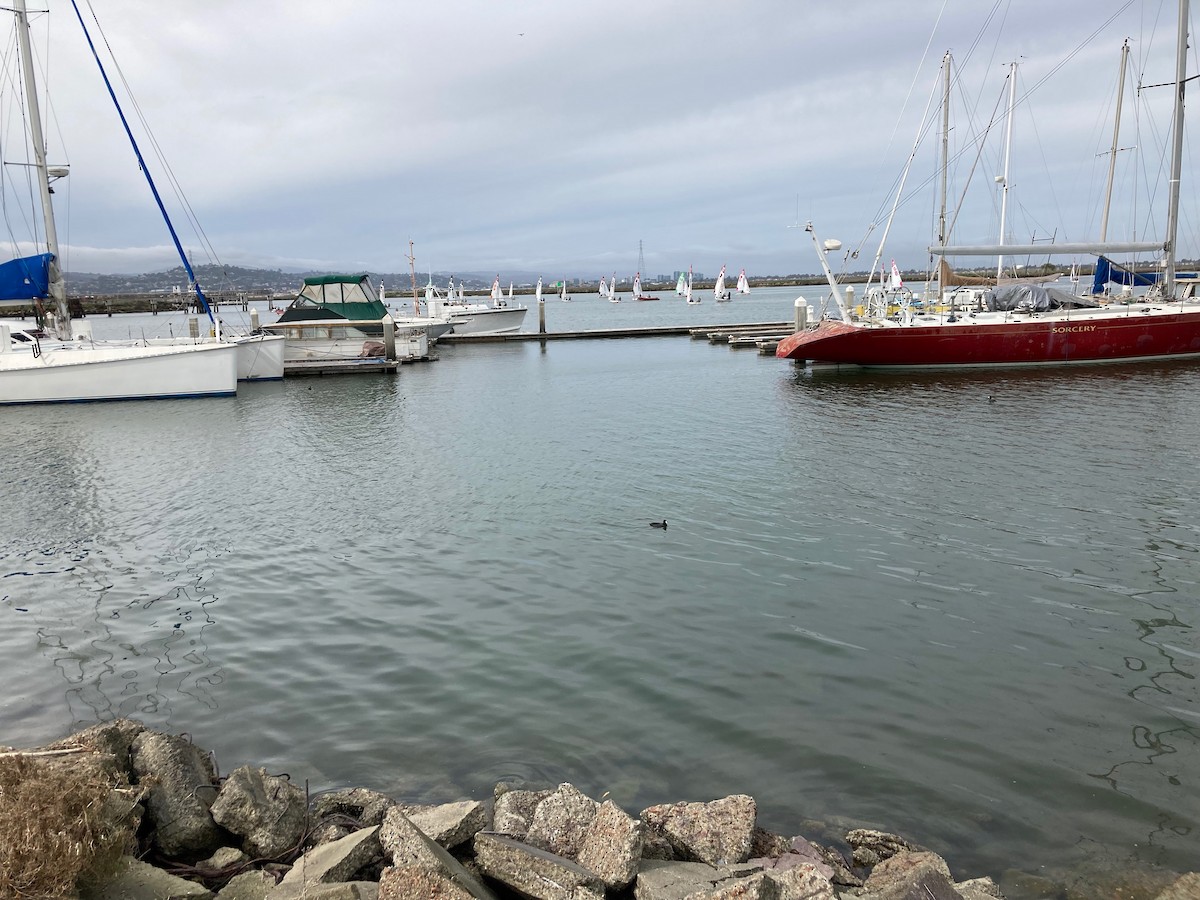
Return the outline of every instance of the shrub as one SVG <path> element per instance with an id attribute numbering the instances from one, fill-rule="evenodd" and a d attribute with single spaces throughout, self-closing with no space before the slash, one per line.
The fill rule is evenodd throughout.
<path id="1" fill-rule="evenodd" d="M 114 786 L 89 765 L 80 765 L 79 758 L 47 757 L 16 753 L 0 755 L 0 897 L 45 900 L 77 896 L 77 885 L 102 877 L 113 868 L 132 835 L 129 823 L 117 821 L 105 808 Z"/>

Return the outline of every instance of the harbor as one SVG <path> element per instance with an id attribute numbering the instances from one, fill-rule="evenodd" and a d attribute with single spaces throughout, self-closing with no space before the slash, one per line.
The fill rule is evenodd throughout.
<path id="1" fill-rule="evenodd" d="M 7 249 L 0 259 L 0 429 L 6 499 L 0 556 L 0 900 L 1075 900 L 1190 900 L 1200 895 L 1199 484 L 1188 472 L 1200 435 L 1200 259 L 1190 191 L 1195 125 L 1185 114 L 1194 10 L 1121 7 L 1093 30 L 1071 11 L 1014 0 L 991 11 L 917 3 L 874 19 L 894 53 L 854 52 L 864 23 L 841 8 L 699 4 L 689 13 L 597 4 L 401 8 L 374 0 L 327 9 L 299 0 L 289 12 L 186 1 L 158 12 L 53 1 L 55 15 L 14 0 L 0 88 L 12 125 L 0 133 Z"/>
<path id="2" fill-rule="evenodd" d="M 1200 436 L 1196 368 L 1185 363 L 1044 371 L 814 377 L 784 361 L 676 335 L 635 339 L 448 344 L 433 363 L 401 367 L 396 377 L 295 379 L 244 385 L 228 400 L 7 408 L 0 430 L 13 474 L 2 550 L 0 665 L 15 688 L 0 703 L 3 732 L 28 747 L 53 742 L 80 725 L 128 715 L 218 751 L 224 770 L 259 764 L 319 790 L 358 784 L 418 803 L 486 796 L 499 780 L 571 784 L 628 809 L 743 792 L 759 799 L 759 825 L 780 834 L 804 833 L 803 819 L 892 831 L 943 855 L 955 871 L 1001 878 L 1012 868 L 1063 884 L 1121 868 L 1193 869 L 1191 781 L 1200 743 L 1178 717 L 1194 703 L 1195 608 L 1187 592 L 1200 494 L 1171 474 Z M 795 291 L 783 290 L 706 317 L 783 322 Z M 554 327 L 589 331 L 621 305 L 575 301 L 555 307 Z M 695 310 L 662 302 L 624 311 L 619 322 L 650 326 Z M 1048 443 L 1081 465 L 1030 465 Z"/>

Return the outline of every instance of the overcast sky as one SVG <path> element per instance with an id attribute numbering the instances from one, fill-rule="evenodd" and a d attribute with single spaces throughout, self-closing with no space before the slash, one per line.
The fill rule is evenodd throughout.
<path id="1" fill-rule="evenodd" d="M 633 272 L 642 240 L 647 270 L 654 275 L 692 266 L 711 275 L 723 264 L 761 275 L 818 271 L 816 256 L 797 220 L 855 247 L 875 222 L 857 268 L 866 268 L 875 252 L 897 178 L 940 92 L 937 70 L 947 49 L 956 57 L 950 194 L 954 205 L 971 170 L 977 187 L 954 232 L 963 244 L 997 240 L 1004 123 L 995 124 L 981 156 L 972 142 L 1006 100 L 1006 65 L 1019 60 L 1007 220 L 1011 240 L 1092 238 L 1098 235 L 1121 41 L 1132 38 L 1132 78 L 1154 83 L 1173 78 L 1175 4 L 1105 0 L 849 0 L 840 4 L 789 0 L 434 0 L 424 3 L 389 0 L 91 0 L 116 60 L 219 260 L 227 264 L 332 271 L 407 272 L 408 240 L 414 241 L 418 272 L 541 272 L 547 279 Z M 48 134 L 52 163 L 70 160 L 72 175 L 56 186 L 56 213 L 68 271 L 138 272 L 168 269 L 177 261 L 67 2 L 54 0 L 52 14 L 32 16 L 39 66 L 49 87 Z M 1110 238 L 1161 232 L 1162 155 L 1168 123 L 1160 114 L 1137 125 L 1128 99 L 1119 164 Z M 893 226 L 884 256 L 907 268 L 925 266 L 935 208 L 935 125 L 907 178 L 912 197 Z M 23 169 L 7 166 L 4 197 L 10 235 L 25 239 L 22 184 Z M 7 161 L 21 125 L 8 77 L 0 120 Z M 1184 186 L 1183 254 L 1194 253 L 1194 188 Z M 176 209 L 181 238 L 198 263 L 209 258 Z M 3 62 L 11 72 L 12 38 Z"/>

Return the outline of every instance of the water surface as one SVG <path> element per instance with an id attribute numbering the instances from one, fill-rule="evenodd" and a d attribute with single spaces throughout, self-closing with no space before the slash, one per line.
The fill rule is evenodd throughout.
<path id="1" fill-rule="evenodd" d="M 678 337 L 635 340 L 442 347 L 437 361 L 404 367 L 396 377 L 344 377 L 244 386 L 236 399 L 8 409 L 0 413 L 7 499 L 0 552 L 0 743 L 33 745 L 97 720 L 126 715 L 189 734 L 228 770 L 251 762 L 322 788 L 361 784 L 411 798 L 485 797 L 499 778 L 568 781 L 635 811 L 651 803 L 747 792 L 759 799 L 761 825 L 784 833 L 873 823 L 941 850 L 958 872 L 1045 871 L 1106 861 L 1194 868 L 1200 766 L 1196 565 L 1200 495 L 1193 456 L 1200 439 L 1200 368 L 1171 364 L 969 374 L 809 376 L 785 362 Z M 680 323 L 697 310 L 735 322 L 789 318 L 795 288 L 720 305 L 555 303 L 551 328 L 592 327 L 619 307 L 621 326 L 656 317 Z M 164 317 L 115 317 L 94 325 L 127 330 Z"/>

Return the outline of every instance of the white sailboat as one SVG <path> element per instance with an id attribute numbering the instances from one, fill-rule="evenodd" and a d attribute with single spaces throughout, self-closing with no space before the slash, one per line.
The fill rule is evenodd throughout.
<path id="1" fill-rule="evenodd" d="M 561 283 L 560 295 L 559 299 L 563 302 L 569 302 L 569 298 L 567 294 L 567 283 L 565 279 Z"/>
<path id="2" fill-rule="evenodd" d="M 740 271 L 736 287 L 736 292 L 739 294 L 748 295 L 750 292 L 748 282 L 744 268 Z"/>
<path id="3" fill-rule="evenodd" d="M 730 293 L 725 286 L 726 266 L 723 264 L 717 277 L 714 287 L 714 297 L 717 302 L 728 302 L 731 298 Z"/>
<path id="4" fill-rule="evenodd" d="M 543 283 L 541 276 L 539 276 L 536 286 L 535 293 L 535 297 L 537 302 L 542 303 Z"/>
<path id="5" fill-rule="evenodd" d="M 619 303 L 620 301 L 617 286 L 617 279 L 614 272 L 609 284 L 609 301 L 613 303 Z"/>
<path id="6" fill-rule="evenodd" d="M 606 299 L 608 296 L 608 289 L 604 276 L 601 275 L 598 288 L 598 294 L 601 299 Z"/>
<path id="7" fill-rule="evenodd" d="M 24 0 L 15 0 L 13 5 L 25 91 L 26 113 L 43 221 L 45 252 L 7 262 L 0 277 L 0 299 L 51 302 L 47 317 L 53 324 L 56 338 L 48 340 L 0 323 L 0 404 L 16 404 L 180 397 L 230 396 L 236 393 L 238 366 L 238 345 L 220 340 L 154 346 L 141 343 L 92 341 L 90 323 L 71 319 L 62 273 L 49 180 L 67 176 L 67 168 L 48 166 L 36 85 L 28 18 Z M 212 322 L 219 338 L 219 321 Z"/>
<path id="8" fill-rule="evenodd" d="M 693 277 L 692 267 L 690 265 L 685 286 L 685 297 L 688 305 L 696 305 L 701 303 L 701 299 L 697 296 L 693 295 L 692 287 Z"/>
<path id="9" fill-rule="evenodd" d="M 676 288 L 676 292 L 678 296 L 685 296 L 686 292 L 685 274 L 681 271 L 679 272 Z"/>

